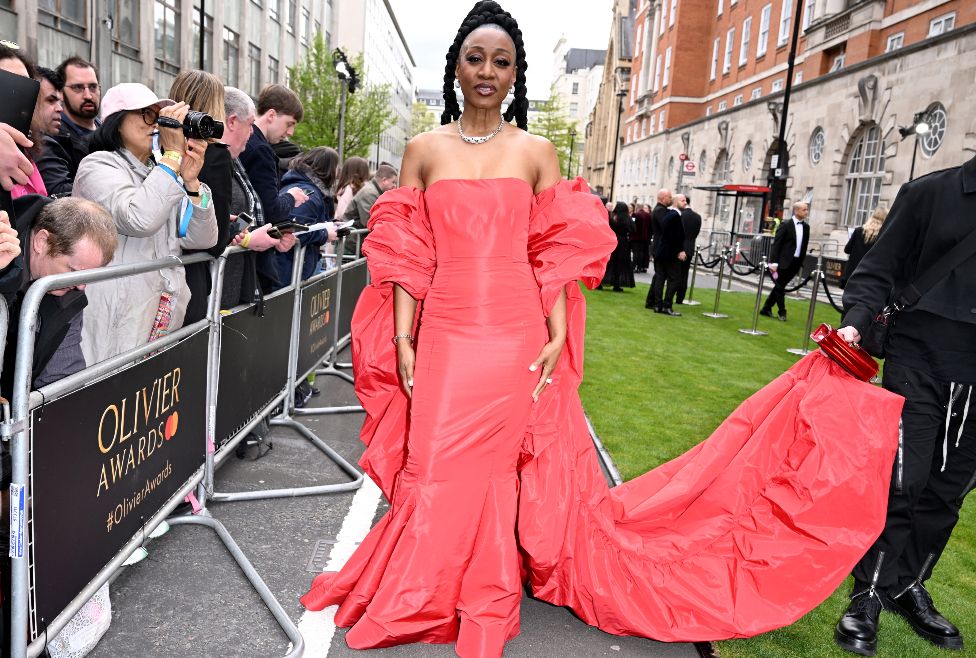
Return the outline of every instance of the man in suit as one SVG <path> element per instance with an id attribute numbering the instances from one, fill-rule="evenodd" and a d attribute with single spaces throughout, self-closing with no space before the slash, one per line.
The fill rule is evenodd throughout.
<path id="1" fill-rule="evenodd" d="M 678 282 L 675 302 L 683 305 L 687 289 L 689 272 L 695 253 L 696 241 L 701 229 L 701 216 L 690 207 L 690 198 L 686 195 L 680 194 L 675 196 L 675 206 L 681 213 L 681 222 L 684 234 L 684 241 L 683 250 L 687 257 L 680 262 L 681 273 Z"/>
<path id="2" fill-rule="evenodd" d="M 667 189 L 661 189 L 657 194 L 657 203 L 651 213 L 651 221 L 650 225 L 651 235 L 650 251 L 653 256 L 662 239 L 662 228 L 663 220 L 670 214 L 674 212 L 671 208 L 673 200 L 672 193 Z M 654 261 L 654 272 L 650 288 L 645 303 L 645 308 L 657 311 L 661 307 L 662 291 L 666 277 L 663 267 L 663 262 L 660 266 L 655 256 Z"/>
<path id="3" fill-rule="evenodd" d="M 674 317 L 680 317 L 681 314 L 673 310 L 673 303 L 680 278 L 682 263 L 688 258 L 684 248 L 684 235 L 680 213 L 672 208 L 662 215 L 659 225 L 660 233 L 654 244 L 655 279 L 658 285 L 653 291 L 653 296 L 659 302 L 654 311 Z"/>
<path id="4" fill-rule="evenodd" d="M 779 320 L 786 321 L 787 317 L 785 305 L 785 290 L 790 281 L 801 269 L 806 256 L 810 233 L 809 225 L 804 221 L 809 213 L 809 204 L 802 202 L 793 203 L 793 215 L 791 220 L 782 222 L 776 232 L 770 256 L 769 269 L 775 285 L 759 314 L 772 318 L 772 306 L 777 305 Z"/>
<path id="5" fill-rule="evenodd" d="M 650 254 L 649 249 L 651 234 L 650 228 L 651 224 L 651 213 L 648 204 L 640 204 L 634 215 L 636 231 L 631 238 L 631 242 L 633 258 L 634 271 L 640 273 L 646 272 L 649 265 Z"/>

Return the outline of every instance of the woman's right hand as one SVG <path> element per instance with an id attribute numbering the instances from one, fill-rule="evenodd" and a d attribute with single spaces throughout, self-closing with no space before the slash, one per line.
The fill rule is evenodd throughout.
<path id="1" fill-rule="evenodd" d="M 406 339 L 397 340 L 398 367 L 398 371 L 401 381 L 401 385 L 408 398 L 412 398 L 412 390 L 414 377 L 415 359 L 416 361 L 415 351 L 412 343 Z"/>
<path id="2" fill-rule="evenodd" d="M 169 151 L 175 151 L 181 154 L 184 153 L 186 140 L 183 134 L 182 128 L 170 128 L 159 126 L 159 140 L 160 150 L 164 152 Z M 190 108 L 186 103 L 182 102 L 170 106 L 159 109 L 159 117 L 167 117 L 175 120 L 182 124 Z"/>
<path id="3" fill-rule="evenodd" d="M 297 187 L 292 187 L 287 190 L 287 193 L 293 197 L 294 201 L 294 207 L 300 206 L 308 200 L 309 196 L 300 188 L 296 186 Z"/>
<path id="4" fill-rule="evenodd" d="M 277 246 L 280 241 L 268 235 L 268 231 L 272 228 L 272 224 L 266 224 L 253 230 L 246 230 L 237 235 L 232 242 L 232 246 L 240 246 L 245 236 L 250 235 L 250 239 L 248 243 L 247 249 L 258 252 L 262 252 Z"/>
<path id="5" fill-rule="evenodd" d="M 846 326 L 837 330 L 837 334 L 840 338 L 849 343 L 859 343 L 861 339 L 859 332 L 854 326 Z"/>
<path id="6" fill-rule="evenodd" d="M 27 184 L 34 169 L 30 161 L 18 147 L 29 148 L 34 144 L 25 135 L 6 123 L 0 123 L 0 186 L 5 190 L 11 190 L 14 185 L 21 184 Z"/>

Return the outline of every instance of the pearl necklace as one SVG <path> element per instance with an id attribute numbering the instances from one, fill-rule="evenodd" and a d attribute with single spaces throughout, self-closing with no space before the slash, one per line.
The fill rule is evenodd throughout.
<path id="1" fill-rule="evenodd" d="M 482 144 L 492 139 L 502 130 L 505 123 L 504 117 L 502 118 L 497 128 L 487 135 L 476 137 L 470 137 L 465 134 L 463 129 L 461 117 L 459 117 L 457 122 L 459 135 L 464 142 L 471 144 Z"/>

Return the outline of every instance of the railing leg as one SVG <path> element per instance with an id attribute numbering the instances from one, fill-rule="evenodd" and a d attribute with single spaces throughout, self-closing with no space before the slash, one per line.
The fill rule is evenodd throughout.
<path id="1" fill-rule="evenodd" d="M 729 258 L 730 252 L 728 249 L 723 249 L 721 256 L 722 260 L 720 261 L 719 268 L 718 279 L 716 287 L 713 312 L 709 313 L 703 313 L 703 316 L 715 319 L 722 319 L 730 317 L 726 314 L 720 313 L 719 310 L 721 291 L 724 278 L 726 260 Z"/>
<path id="2" fill-rule="evenodd" d="M 758 320 L 762 297 L 767 264 L 765 256 L 763 256 L 760 265 L 760 269 L 754 309 L 754 315 L 751 329 L 739 329 L 739 332 L 747 335 L 760 336 L 768 335 L 769 332 L 758 330 Z"/>
<path id="3" fill-rule="evenodd" d="M 790 353 L 803 356 L 807 355 L 810 351 L 809 346 L 816 308 L 822 272 L 823 256 L 818 257 L 816 269 L 813 274 L 813 287 L 811 295 L 806 325 L 805 325 L 803 346 L 800 348 L 791 348 L 787 350 Z"/>

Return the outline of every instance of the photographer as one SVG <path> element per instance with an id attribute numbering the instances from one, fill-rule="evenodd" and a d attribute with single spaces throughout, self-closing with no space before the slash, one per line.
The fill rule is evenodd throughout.
<path id="1" fill-rule="evenodd" d="M 198 179 L 208 145 L 204 139 L 186 139 L 181 128 L 159 127 L 159 144 L 162 155 L 158 165 L 151 151 L 158 118 L 166 117 L 182 124 L 190 108 L 185 104 L 157 98 L 151 90 L 139 83 L 124 83 L 111 88 L 102 99 L 103 123 L 93 135 L 90 154 L 80 164 L 72 194 L 101 203 L 113 216 L 119 235 L 119 248 L 112 264 L 139 263 L 181 254 L 183 249 L 207 249 L 217 244 L 218 230 L 210 189 Z M 169 268 L 89 286 L 89 306 L 85 313 L 83 347 L 88 364 L 93 364 L 156 339 L 182 326 L 190 294 L 182 268 Z"/>
<path id="2" fill-rule="evenodd" d="M 835 638 L 840 647 L 864 655 L 874 655 L 881 609 L 900 614 L 920 636 L 945 649 L 963 649 L 963 637 L 958 628 L 938 612 L 925 586 L 946 547 L 965 498 L 976 483 L 976 413 L 971 406 L 976 373 L 976 255 L 971 239 L 976 229 L 976 157 L 959 167 L 933 173 L 902 185 L 873 247 L 867 252 L 847 283 L 843 297 L 845 313 L 839 335 L 849 342 L 859 342 L 870 331 L 874 317 L 913 286 L 922 296 L 894 315 L 885 346 L 884 388 L 904 397 L 898 448 L 890 484 L 886 526 L 879 538 L 853 570 L 854 586 L 850 606 L 836 627 Z M 926 291 L 923 277 L 935 283 Z"/>

